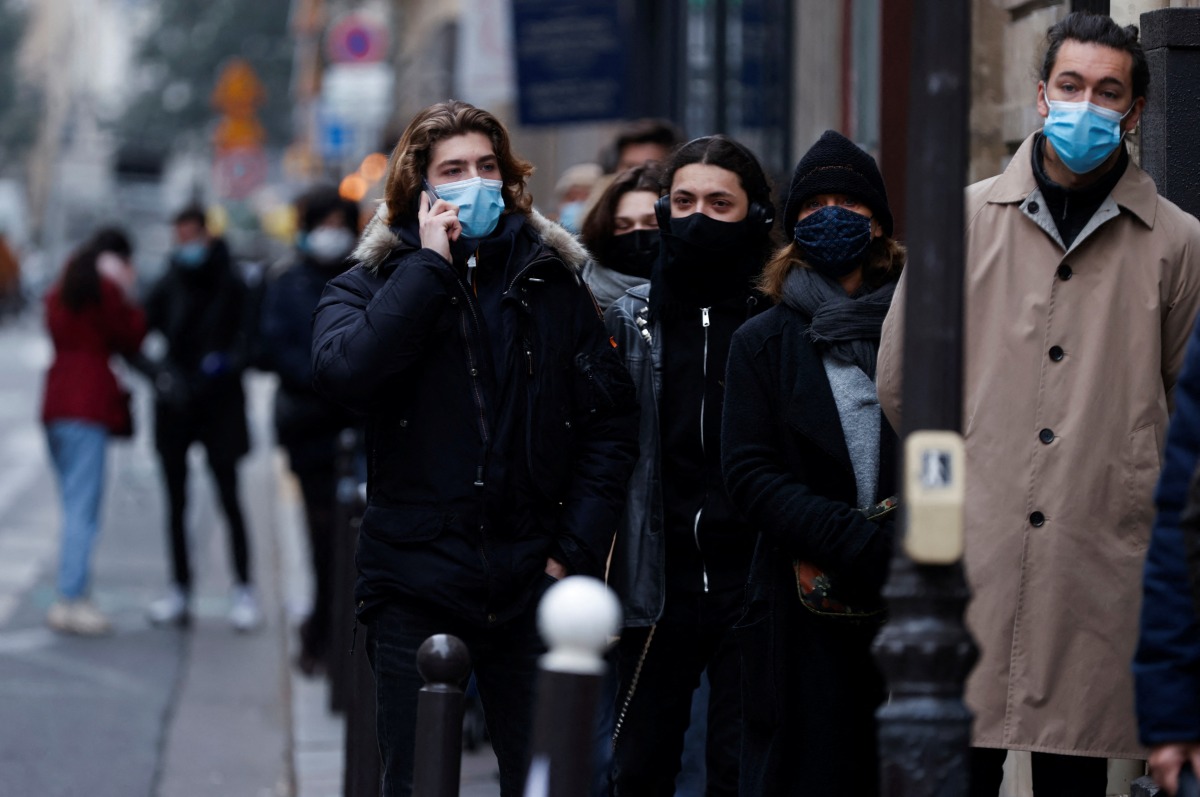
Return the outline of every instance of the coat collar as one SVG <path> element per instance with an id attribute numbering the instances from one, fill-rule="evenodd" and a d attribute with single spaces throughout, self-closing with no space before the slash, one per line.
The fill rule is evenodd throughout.
<path id="1" fill-rule="evenodd" d="M 373 274 L 379 274 L 381 270 L 394 255 L 415 248 L 413 242 L 404 240 L 402 232 L 387 224 L 388 212 L 386 202 L 381 202 L 375 214 L 364 230 L 351 258 Z M 535 210 L 531 210 L 527 218 L 527 226 L 540 240 L 543 244 L 554 252 L 577 280 L 581 280 L 582 270 L 590 258 L 590 254 L 568 230 L 547 219 Z"/>
<path id="2" fill-rule="evenodd" d="M 996 180 L 988 198 L 989 203 L 1004 204 L 1021 203 L 1038 188 L 1032 165 L 1032 149 L 1039 133 L 1035 132 L 1025 139 L 1005 170 Z M 1131 161 L 1110 195 L 1118 206 L 1130 212 L 1149 228 L 1154 226 L 1158 202 L 1158 193 L 1152 178 Z"/>

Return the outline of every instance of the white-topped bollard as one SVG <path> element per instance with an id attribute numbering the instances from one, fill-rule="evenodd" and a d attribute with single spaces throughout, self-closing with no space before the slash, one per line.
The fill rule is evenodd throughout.
<path id="1" fill-rule="evenodd" d="M 538 684 L 530 768 L 524 790 L 525 797 L 578 797 L 589 793 L 593 782 L 595 717 L 602 678 L 607 667 L 602 654 L 621 626 L 621 608 L 616 596 L 599 580 L 583 576 L 570 576 L 553 585 L 543 597 L 538 609 L 539 629 L 550 650 L 542 657 Z"/>

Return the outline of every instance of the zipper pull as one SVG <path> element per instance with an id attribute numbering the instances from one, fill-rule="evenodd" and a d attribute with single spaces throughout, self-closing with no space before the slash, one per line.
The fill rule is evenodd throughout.
<path id="1" fill-rule="evenodd" d="M 530 348 L 526 345 L 525 352 L 527 358 L 528 368 L 528 373 L 531 377 L 533 374 L 532 352 Z"/>
<path id="2" fill-rule="evenodd" d="M 709 308 L 705 307 L 701 309 L 702 317 L 702 326 L 707 329 L 710 325 L 710 321 Z"/>
<path id="3" fill-rule="evenodd" d="M 477 466 L 476 480 L 473 485 L 478 488 L 482 488 L 484 486 L 483 475 L 484 470 L 482 465 Z"/>

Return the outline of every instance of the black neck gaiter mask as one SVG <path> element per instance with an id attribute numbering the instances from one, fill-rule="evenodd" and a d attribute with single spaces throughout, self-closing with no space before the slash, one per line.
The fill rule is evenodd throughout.
<path id="1" fill-rule="evenodd" d="M 640 229 L 631 232 L 613 236 L 610 240 L 603 254 L 602 264 L 609 268 L 630 276 L 649 279 L 660 252 L 660 232 L 656 229 Z"/>
<path id="2" fill-rule="evenodd" d="M 757 257 L 759 247 L 750 244 L 748 221 L 722 222 L 697 212 L 685 217 L 671 219 L 669 228 L 661 231 L 662 248 L 661 257 L 652 279 L 652 306 L 660 310 L 670 304 L 678 304 L 693 308 L 712 306 L 747 293 L 751 280 L 761 268 L 761 258 Z"/>

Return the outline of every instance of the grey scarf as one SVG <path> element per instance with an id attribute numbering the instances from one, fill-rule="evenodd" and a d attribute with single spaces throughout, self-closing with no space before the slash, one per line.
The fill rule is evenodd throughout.
<path id="1" fill-rule="evenodd" d="M 874 290 L 854 296 L 848 295 L 838 283 L 809 268 L 792 268 L 785 281 L 782 300 L 784 304 L 811 318 L 810 337 L 820 351 L 829 353 L 840 360 L 856 365 L 874 381 L 876 370 L 876 359 L 882 324 L 890 306 L 896 285 L 893 280 Z"/>

